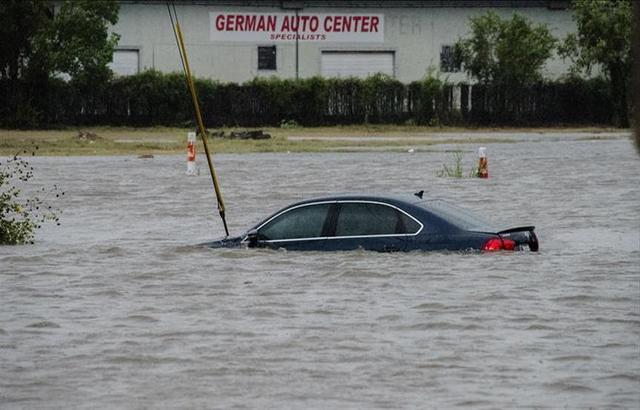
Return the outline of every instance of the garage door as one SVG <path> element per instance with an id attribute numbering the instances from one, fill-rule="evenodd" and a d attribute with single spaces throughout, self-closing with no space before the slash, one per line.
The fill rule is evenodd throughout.
<path id="1" fill-rule="evenodd" d="M 325 77 L 350 77 L 350 76 L 363 78 L 378 73 L 386 74 L 392 77 L 394 76 L 394 52 L 353 52 L 323 51 L 321 59 L 321 74 Z"/>
<path id="2" fill-rule="evenodd" d="M 113 60 L 110 66 L 113 72 L 117 75 L 123 76 L 137 74 L 139 71 L 139 50 L 115 50 L 113 56 Z"/>

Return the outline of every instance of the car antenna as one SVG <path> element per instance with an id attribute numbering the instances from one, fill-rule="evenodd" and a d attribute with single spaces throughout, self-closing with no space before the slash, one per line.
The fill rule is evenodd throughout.
<path id="1" fill-rule="evenodd" d="M 215 192 L 217 203 L 217 207 L 224 226 L 225 232 L 228 238 L 229 232 L 225 215 L 225 207 L 217 176 L 214 168 L 206 138 L 206 131 L 204 125 L 194 82 L 191 73 L 185 47 L 182 33 L 178 19 L 178 15 L 173 0 L 168 0 L 166 3 L 179 52 L 187 86 L 190 92 L 198 130 L 201 136 Z M 174 16 L 175 18 L 175 26 L 174 23 Z"/>
<path id="2" fill-rule="evenodd" d="M 424 190 L 421 190 L 421 191 L 415 193 L 413 194 L 421 199 L 423 198 Z"/>

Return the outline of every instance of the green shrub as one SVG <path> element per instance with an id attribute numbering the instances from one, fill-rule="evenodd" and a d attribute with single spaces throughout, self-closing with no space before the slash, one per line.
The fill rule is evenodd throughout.
<path id="1" fill-rule="evenodd" d="M 282 120 L 280 123 L 280 128 L 287 129 L 293 129 L 298 127 L 299 126 L 297 122 L 294 120 Z"/>
<path id="2" fill-rule="evenodd" d="M 22 157 L 17 155 L 4 161 L 0 161 L 0 245 L 12 245 L 32 242 L 36 230 L 47 221 L 55 221 L 59 226 L 59 220 L 57 214 L 58 210 L 54 209 L 38 196 L 25 197 L 20 186 L 28 183 L 33 176 L 33 167 Z M 59 193 L 56 185 L 51 192 L 46 192 L 43 187 L 40 192 L 46 194 L 64 195 L 64 192 Z"/>
<path id="3" fill-rule="evenodd" d="M 611 124 L 612 101 L 606 80 L 572 78 L 537 83 L 516 89 L 507 89 L 501 84 L 460 84 L 461 108 L 454 106 L 454 85 L 430 74 L 423 80 L 406 84 L 381 74 L 364 79 L 315 77 L 302 79 L 256 78 L 243 84 L 223 83 L 208 79 L 195 79 L 196 86 L 206 126 L 210 128 L 245 126 L 278 126 L 284 121 L 293 121 L 302 126 L 361 124 L 402 124 L 408 121 L 417 125 L 434 126 L 457 125 L 576 125 Z M 89 88 L 81 84 L 54 79 L 44 83 L 20 83 L 26 89 L 20 94 L 33 96 L 14 104 L 0 105 L 0 127 L 38 127 L 69 126 L 81 124 L 127 126 L 193 126 L 195 122 L 191 99 L 182 74 L 149 70 L 136 75 L 111 79 L 105 84 Z M 0 95 L 11 100 L 12 90 L 7 81 L 0 80 Z"/>

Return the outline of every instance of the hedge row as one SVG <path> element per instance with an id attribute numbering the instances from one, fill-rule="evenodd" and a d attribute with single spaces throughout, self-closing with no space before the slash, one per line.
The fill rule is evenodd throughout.
<path id="1" fill-rule="evenodd" d="M 290 79 L 260 78 L 241 84 L 228 83 L 199 79 L 196 83 L 207 127 L 234 126 L 275 126 L 291 121 L 307 126 L 372 123 L 433 125 L 478 124 L 511 125 L 588 124 L 611 124 L 612 103 L 605 80 L 570 80 L 544 83 L 521 89 L 507 89 L 498 85 L 452 85 L 433 78 L 406 84 L 381 75 L 362 79 L 326 79 L 318 77 L 296 80 Z M 113 79 L 107 84 L 86 87 L 55 79 L 41 85 L 0 82 L 0 93 L 7 103 L 0 107 L 0 125 L 7 127 L 45 127 L 70 125 L 187 126 L 193 124 L 193 115 L 183 76 L 179 74 L 165 74 L 155 71 L 147 71 L 137 75 Z"/>

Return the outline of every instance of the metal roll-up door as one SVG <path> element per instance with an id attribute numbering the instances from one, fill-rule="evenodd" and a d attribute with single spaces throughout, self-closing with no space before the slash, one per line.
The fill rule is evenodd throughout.
<path id="1" fill-rule="evenodd" d="M 321 58 L 321 73 L 323 77 L 357 77 L 362 78 L 379 73 L 382 73 L 394 77 L 394 52 L 374 52 L 366 51 L 354 52 L 332 51 L 323 51 Z"/>
<path id="2" fill-rule="evenodd" d="M 134 49 L 128 50 L 115 50 L 113 56 L 113 60 L 110 66 L 111 70 L 117 75 L 124 76 L 137 74 L 139 71 L 139 51 Z"/>

